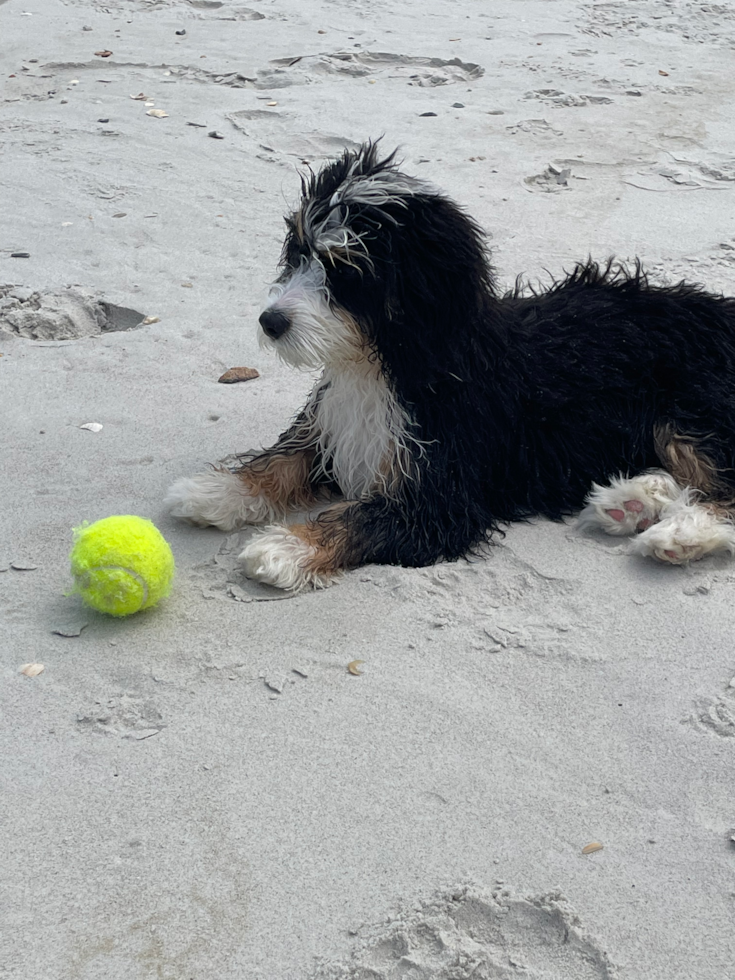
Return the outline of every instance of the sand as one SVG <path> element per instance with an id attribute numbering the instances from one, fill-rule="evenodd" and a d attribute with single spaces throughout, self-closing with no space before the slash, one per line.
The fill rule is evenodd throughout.
<path id="1" fill-rule="evenodd" d="M 10 0 L 0 5 L 3 74 L 0 90 L 0 558 L 1 768 L 0 975 L 19 980 L 506 980 L 723 980 L 734 975 L 735 762 L 735 566 L 725 557 L 678 569 L 628 557 L 617 541 L 542 521 L 512 527 L 483 560 L 415 570 L 376 566 L 358 570 L 327 591 L 284 598 L 242 579 L 234 558 L 247 535 L 188 528 L 169 519 L 160 504 L 168 484 L 206 463 L 272 441 L 299 406 L 313 379 L 286 369 L 257 346 L 257 314 L 281 250 L 283 212 L 298 199 L 297 169 L 384 133 L 386 147 L 400 146 L 406 169 L 446 189 L 489 230 L 501 282 L 558 275 L 578 258 L 639 257 L 660 282 L 686 277 L 735 292 L 735 7 L 690 0 L 661 2 L 313 0 L 110 0 L 106 3 Z M 126 620 L 103 618 L 67 595 L 72 526 L 118 512 L 154 519 L 172 544 L 179 568 L 175 592 L 158 609 Z M 218 385 L 218 376 L 237 365 L 258 368 L 259 379 Z M 27 662 L 45 665 L 35 677 L 19 673 Z"/>

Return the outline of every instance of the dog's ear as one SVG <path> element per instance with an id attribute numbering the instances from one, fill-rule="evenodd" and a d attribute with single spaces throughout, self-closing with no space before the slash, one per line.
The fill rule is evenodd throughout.
<path id="1" fill-rule="evenodd" d="M 384 289 L 385 315 L 375 324 L 377 345 L 393 372 L 401 375 L 403 384 L 422 378 L 427 385 L 451 375 L 460 377 L 463 364 L 474 348 L 487 349 L 488 343 L 476 344 L 479 331 L 486 335 L 492 328 L 495 294 L 494 280 L 482 231 L 454 202 L 440 195 L 419 193 L 408 199 L 398 227 L 389 230 L 390 248 L 381 269 Z"/>

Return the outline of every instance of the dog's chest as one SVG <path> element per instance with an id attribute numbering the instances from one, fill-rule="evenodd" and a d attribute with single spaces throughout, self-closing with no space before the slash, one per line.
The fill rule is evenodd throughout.
<path id="1" fill-rule="evenodd" d="M 366 360 L 338 369 L 326 369 L 320 387 L 316 419 L 319 432 L 318 445 L 324 460 L 324 465 L 335 478 L 345 496 L 352 499 L 364 499 L 387 490 L 395 481 L 396 467 L 407 440 L 408 420 L 376 366 Z"/>

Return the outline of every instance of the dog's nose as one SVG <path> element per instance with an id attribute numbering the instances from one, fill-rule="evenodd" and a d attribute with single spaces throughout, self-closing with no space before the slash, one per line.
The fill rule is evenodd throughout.
<path id="1" fill-rule="evenodd" d="M 283 313 L 271 309 L 267 309 L 259 316 L 259 322 L 266 335 L 275 340 L 282 336 L 290 326 L 290 319 Z"/>

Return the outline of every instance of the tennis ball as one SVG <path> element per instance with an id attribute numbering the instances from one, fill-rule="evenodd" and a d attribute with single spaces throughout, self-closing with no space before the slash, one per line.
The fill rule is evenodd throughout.
<path id="1" fill-rule="evenodd" d="M 175 568 L 173 555 L 167 542 L 151 521 L 135 516 L 112 516 L 90 524 L 86 522 L 74 529 L 75 543 L 70 556 L 72 573 L 75 580 L 74 592 L 78 593 L 86 604 L 101 612 L 121 617 L 149 608 L 169 594 Z"/>

